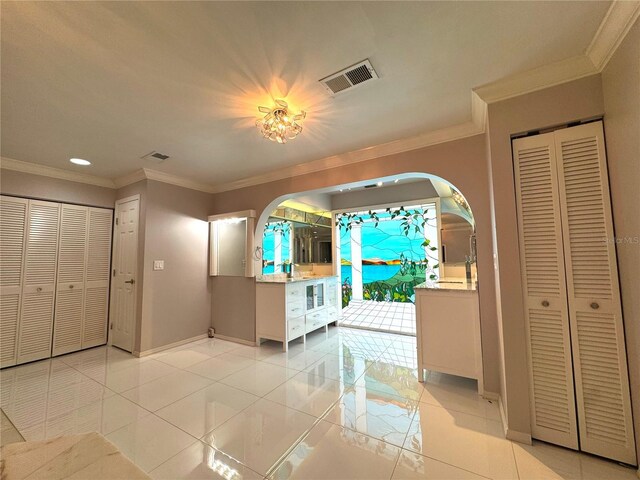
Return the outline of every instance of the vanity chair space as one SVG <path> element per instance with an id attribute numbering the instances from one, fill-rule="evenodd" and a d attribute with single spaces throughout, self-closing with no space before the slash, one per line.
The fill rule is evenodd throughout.
<path id="1" fill-rule="evenodd" d="M 287 278 L 281 275 L 271 275 L 257 278 L 256 285 L 256 342 L 259 346 L 265 339 L 283 342 L 283 351 L 288 351 L 288 342 L 300 338 L 306 341 L 306 334 L 310 333 L 321 328 L 328 329 L 328 324 L 338 321 L 338 278 L 333 276 L 308 278 Z"/>

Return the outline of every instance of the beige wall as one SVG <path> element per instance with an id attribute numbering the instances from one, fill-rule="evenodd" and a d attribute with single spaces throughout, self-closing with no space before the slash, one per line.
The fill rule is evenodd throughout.
<path id="1" fill-rule="evenodd" d="M 495 246 L 497 311 L 502 347 L 503 369 L 501 381 L 501 396 L 504 404 L 508 428 L 515 433 L 531 434 L 524 312 L 519 253 L 513 168 L 511 149 L 511 135 L 518 133 L 555 126 L 578 120 L 602 116 L 604 112 L 600 74 L 492 104 L 488 107 L 491 189 L 493 208 L 493 222 Z"/>
<path id="2" fill-rule="evenodd" d="M 483 352 L 485 375 L 485 388 L 489 391 L 497 392 L 499 387 L 498 348 L 491 240 L 488 177 L 485 138 L 484 134 L 446 143 L 305 175 L 298 176 L 214 195 L 215 214 L 254 208 L 259 216 L 266 210 L 265 217 L 285 195 L 325 188 L 352 182 L 368 180 L 405 173 L 427 173 L 441 177 L 455 185 L 467 198 L 477 223 L 478 263 L 478 277 L 481 285 L 480 294 Z M 246 325 L 240 328 L 237 322 L 252 323 L 252 318 L 235 315 L 235 311 L 246 311 L 246 304 L 231 312 L 217 292 L 230 291 L 232 279 L 218 278 L 213 301 L 213 315 L 216 331 L 226 336 L 232 331 L 253 332 L 253 326 Z M 247 281 L 236 295 L 240 298 L 252 299 L 255 286 Z M 254 340 L 254 336 L 242 336 L 246 340 Z"/>
<path id="3" fill-rule="evenodd" d="M 4 194 L 31 198 L 99 207 L 113 208 L 116 196 L 116 191 L 110 188 L 102 187 L 21 172 L 3 169 L 0 172 L 0 192 Z"/>
<path id="4" fill-rule="evenodd" d="M 615 233 L 620 242 L 616 245 L 621 288 L 632 399 L 634 414 L 637 452 L 640 459 L 640 298 L 638 294 L 640 282 L 640 178 L 640 21 L 637 21 L 604 70 L 602 76 L 605 112 L 604 123 L 606 139 Z"/>
<path id="5" fill-rule="evenodd" d="M 139 351 L 145 351 L 204 334 L 211 324 L 211 283 L 208 274 L 208 245 L 209 232 L 207 220 L 211 207 L 211 195 L 201 192 L 147 179 L 144 215 L 143 287 L 141 321 L 141 335 L 139 339 Z M 164 271 L 153 271 L 153 260 L 165 260 Z"/>

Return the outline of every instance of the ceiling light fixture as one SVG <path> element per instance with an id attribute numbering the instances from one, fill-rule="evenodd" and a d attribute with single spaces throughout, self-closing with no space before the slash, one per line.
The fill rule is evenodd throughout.
<path id="1" fill-rule="evenodd" d="M 298 114 L 294 114 L 289 111 L 287 102 L 281 100 L 275 100 L 276 105 L 272 108 L 259 106 L 258 108 L 259 112 L 266 113 L 265 117 L 256 121 L 256 125 L 263 137 L 275 142 L 283 144 L 290 140 L 295 138 L 302 131 L 302 127 L 298 122 L 302 120 L 306 117 L 306 112 L 302 111 Z"/>
<path id="2" fill-rule="evenodd" d="M 72 163 L 78 165 L 86 166 L 91 165 L 91 162 L 87 160 L 78 158 L 71 158 L 70 161 Z"/>
<path id="3" fill-rule="evenodd" d="M 377 186 L 379 187 L 383 185 L 383 182 L 379 181 L 381 182 L 377 182 Z"/>

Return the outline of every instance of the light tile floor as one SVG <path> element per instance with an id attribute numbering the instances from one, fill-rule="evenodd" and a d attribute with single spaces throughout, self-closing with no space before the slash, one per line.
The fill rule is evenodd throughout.
<path id="1" fill-rule="evenodd" d="M 278 343 L 267 342 L 259 348 L 206 339 L 148 357 L 136 358 L 115 348 L 102 347 L 0 371 L 0 405 L 26 441 L 92 431 L 101 432 L 128 457 L 155 479 L 332 479 L 352 478 L 393 480 L 404 479 L 636 479 L 635 471 L 605 460 L 540 443 L 528 446 L 505 440 L 497 405 L 477 396 L 475 381 L 429 372 L 426 385 L 419 383 L 416 367 L 415 337 L 339 327 L 309 335 L 306 344 L 293 342 L 285 354 Z"/>
<path id="2" fill-rule="evenodd" d="M 369 300 L 365 300 L 360 302 L 351 301 L 349 305 L 342 310 L 342 317 L 340 321 L 341 326 L 357 328 L 416 336 L 415 304 L 411 303 L 389 302 L 380 302 Z"/>

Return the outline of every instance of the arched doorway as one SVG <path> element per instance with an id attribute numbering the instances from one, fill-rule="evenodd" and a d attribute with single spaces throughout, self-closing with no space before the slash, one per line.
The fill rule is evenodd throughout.
<path id="1" fill-rule="evenodd" d="M 343 310 L 340 325 L 415 335 L 414 287 L 426 280 L 436 280 L 444 276 L 465 276 L 465 261 L 475 263 L 475 223 L 472 211 L 462 192 L 449 182 L 435 175 L 410 173 L 312 191 L 287 194 L 274 199 L 260 215 L 256 230 L 256 271 L 266 275 L 283 274 L 288 263 L 294 263 L 305 272 L 318 272 L 339 276 Z M 314 201 L 319 204 L 305 213 L 295 209 L 292 204 L 313 206 Z M 329 256 L 319 245 L 328 239 L 333 243 Z M 304 218 L 311 218 L 313 223 L 305 225 Z M 322 263 L 328 258 L 332 259 L 329 265 Z"/>

